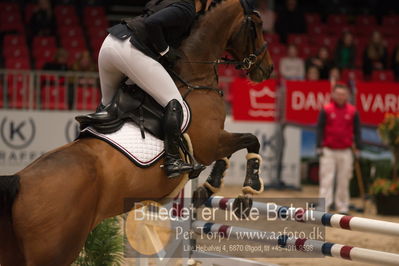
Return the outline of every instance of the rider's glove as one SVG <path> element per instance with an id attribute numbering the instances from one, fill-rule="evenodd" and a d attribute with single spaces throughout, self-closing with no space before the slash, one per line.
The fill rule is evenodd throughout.
<path id="1" fill-rule="evenodd" d="M 168 50 L 161 58 L 162 60 L 168 67 L 173 68 L 178 60 L 181 58 L 181 55 L 179 51 L 171 47 L 170 46 Z"/>

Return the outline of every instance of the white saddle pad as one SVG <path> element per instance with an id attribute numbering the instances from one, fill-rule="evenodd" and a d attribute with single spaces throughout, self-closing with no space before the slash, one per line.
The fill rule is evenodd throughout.
<path id="1" fill-rule="evenodd" d="M 140 129 L 134 122 L 126 122 L 119 131 L 109 134 L 101 134 L 91 127 L 86 128 L 80 133 L 84 133 L 102 140 L 110 144 L 125 155 L 137 165 L 141 167 L 149 167 L 160 159 L 164 153 L 164 145 L 163 141 L 157 138 L 148 132 L 145 132 L 145 139 L 142 138 Z M 186 131 L 189 125 L 191 118 L 190 110 L 185 101 L 182 110 L 184 115 L 182 126 L 181 128 L 182 132 Z"/>

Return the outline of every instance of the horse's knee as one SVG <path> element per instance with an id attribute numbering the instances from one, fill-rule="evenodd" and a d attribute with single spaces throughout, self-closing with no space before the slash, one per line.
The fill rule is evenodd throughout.
<path id="1" fill-rule="evenodd" d="M 247 146 L 248 153 L 254 153 L 258 154 L 260 150 L 260 144 L 259 140 L 256 136 L 252 134 L 248 134 L 248 136 L 247 136 L 249 140 L 248 147 Z"/>

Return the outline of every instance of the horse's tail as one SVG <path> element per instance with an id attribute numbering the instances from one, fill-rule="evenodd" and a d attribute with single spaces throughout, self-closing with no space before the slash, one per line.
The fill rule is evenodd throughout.
<path id="1" fill-rule="evenodd" d="M 25 258 L 16 237 L 13 225 L 12 216 L 12 209 L 14 201 L 18 194 L 20 187 L 20 175 L 13 175 L 11 176 L 0 176 L 0 265 L 26 265 Z"/>
<path id="2" fill-rule="evenodd" d="M 15 199 L 18 194 L 20 186 L 20 177 L 17 175 L 13 175 L 11 176 L 0 176 L 0 219 L 3 218 L 7 217 L 11 219 L 11 212 L 13 204 Z"/>

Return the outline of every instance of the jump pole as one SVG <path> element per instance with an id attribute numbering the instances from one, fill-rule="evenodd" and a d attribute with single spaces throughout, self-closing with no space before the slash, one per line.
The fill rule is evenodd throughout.
<path id="1" fill-rule="evenodd" d="M 237 236 L 240 236 L 239 240 L 249 240 L 273 246 L 288 247 L 295 247 L 296 250 L 311 254 L 328 256 L 347 260 L 386 265 L 398 265 L 399 259 L 399 255 L 391 253 L 355 247 L 309 239 L 293 238 L 283 235 L 276 238 L 276 234 L 247 228 L 210 223 L 202 221 L 195 221 L 192 225 L 192 230 L 197 234 L 218 234 L 225 237 L 237 239 Z M 248 237 L 245 239 L 245 236 L 251 235 L 262 235 L 262 239 L 256 239 Z M 242 232 L 249 232 L 249 234 L 242 234 Z M 312 247 L 311 252 L 307 247 L 311 247 Z"/>
<path id="2" fill-rule="evenodd" d="M 330 227 L 354 231 L 367 232 L 399 237 L 399 224 L 397 223 L 364 218 L 324 212 L 312 210 L 307 210 L 300 208 L 281 206 L 274 203 L 263 203 L 253 201 L 253 208 L 257 208 L 262 216 L 269 216 L 272 214 L 277 212 L 277 218 L 283 220 L 287 220 Z M 218 196 L 214 196 L 207 200 L 205 204 L 206 207 L 215 208 L 219 208 L 227 211 L 232 209 L 232 205 L 234 201 L 234 198 L 226 198 Z"/>

